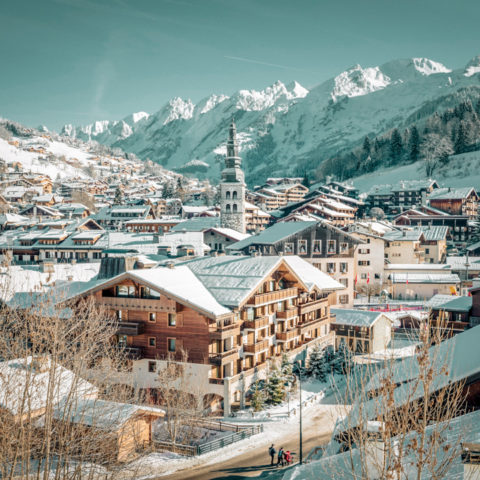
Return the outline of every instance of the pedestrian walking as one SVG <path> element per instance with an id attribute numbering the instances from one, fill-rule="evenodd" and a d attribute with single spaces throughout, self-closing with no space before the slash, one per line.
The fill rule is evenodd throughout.
<path id="1" fill-rule="evenodd" d="M 290 451 L 286 451 L 284 457 L 285 455 L 285 460 L 288 467 L 292 461 L 292 456 Z"/>
<path id="2" fill-rule="evenodd" d="M 272 444 L 269 449 L 269 454 L 271 458 L 271 466 L 275 465 L 274 464 L 274 460 L 276 452 L 277 453 L 274 447 L 274 444 Z"/>
<path id="3" fill-rule="evenodd" d="M 281 447 L 278 452 L 277 467 L 281 464 L 282 468 L 284 465 L 284 451 L 283 447 Z"/>

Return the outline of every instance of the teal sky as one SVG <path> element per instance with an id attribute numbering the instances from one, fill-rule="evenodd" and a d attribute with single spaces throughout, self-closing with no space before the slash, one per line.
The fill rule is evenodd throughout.
<path id="1" fill-rule="evenodd" d="M 242 88 L 261 89 L 279 79 L 287 83 L 295 79 L 309 88 L 357 63 L 373 66 L 395 58 L 428 57 L 454 68 L 462 67 L 471 57 L 480 54 L 480 1 L 476 0 L 105 0 L 16 0 L 2 3 L 0 10 L 0 115 L 35 127 L 41 123 L 58 130 L 65 123 L 84 124 L 101 119 L 119 119 L 135 111 L 155 112 L 171 97 L 191 98 L 195 102 L 212 93 L 230 93 Z"/>

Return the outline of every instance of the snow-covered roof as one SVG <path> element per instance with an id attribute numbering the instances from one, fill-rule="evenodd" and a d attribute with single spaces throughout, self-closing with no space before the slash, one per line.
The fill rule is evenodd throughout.
<path id="1" fill-rule="evenodd" d="M 318 223 L 315 221 L 309 221 L 307 222 L 279 222 L 257 234 L 250 237 L 235 244 L 229 247 L 235 250 L 240 250 L 250 245 L 257 244 L 265 244 L 267 245 L 277 243 L 288 237 L 293 235 L 306 229 L 314 226 Z"/>
<path id="2" fill-rule="evenodd" d="M 430 200 L 453 200 L 464 199 L 468 197 L 472 193 L 476 195 L 475 189 L 472 187 L 460 187 L 458 188 L 440 188 L 433 190 L 430 194 L 428 198 Z"/>
<path id="3" fill-rule="evenodd" d="M 288 257 L 267 256 L 261 257 L 239 256 L 223 256 L 219 257 L 198 258 L 183 263 L 189 267 L 218 301 L 223 305 L 231 307 L 238 307 L 247 299 L 267 276 L 283 261 L 290 267 L 293 273 L 305 286 L 309 290 L 315 287 L 322 291 L 328 291 L 344 289 L 345 287 L 304 260 L 294 256 Z"/>
<path id="4" fill-rule="evenodd" d="M 92 398 L 81 398 L 74 402 L 63 402 L 56 406 L 53 412 L 53 418 L 57 420 L 66 421 L 71 423 L 84 425 L 101 430 L 112 431 L 118 431 L 124 424 L 135 416 L 148 415 L 162 417 L 165 415 L 165 411 L 159 408 L 140 405 L 136 405 Z"/>
<path id="5" fill-rule="evenodd" d="M 124 275 L 146 284 L 152 288 L 173 297 L 182 304 L 189 305 L 203 312 L 209 317 L 215 317 L 230 313 L 229 309 L 224 307 L 215 297 L 198 277 L 193 273 L 191 269 L 183 265 L 177 265 L 173 268 L 165 267 L 160 267 L 152 269 L 138 270 L 132 270 L 104 283 L 114 282 Z"/>
<path id="6" fill-rule="evenodd" d="M 392 320 L 381 312 L 353 309 L 345 309 L 339 308 L 335 309 L 331 308 L 331 313 L 336 315 L 335 323 L 345 325 L 356 326 L 371 327 L 380 317 L 385 317 L 392 321 Z"/>
<path id="7" fill-rule="evenodd" d="M 412 284 L 456 284 L 460 283 L 460 277 L 456 274 L 441 274 L 419 273 L 392 273 L 389 277 L 393 284 L 401 284 L 405 283 Z"/>
<path id="8" fill-rule="evenodd" d="M 78 397 L 86 395 L 96 395 L 98 391 L 97 387 L 79 377 L 59 364 L 52 365 L 50 357 L 41 357 L 35 358 L 29 355 L 29 357 L 0 362 L 0 406 L 15 415 L 38 411 L 46 407 L 50 401 L 49 385 L 53 386 L 54 391 L 52 397 L 54 403 L 61 402 L 65 397 L 70 396 Z M 22 408 L 22 403 L 24 396 L 28 399 L 26 403 Z"/>
<path id="9" fill-rule="evenodd" d="M 448 264 L 432 264 L 428 263 L 422 264 L 397 264 L 391 263 L 385 265 L 384 268 L 386 271 L 395 270 L 403 270 L 408 271 L 406 270 L 425 271 L 446 271 L 444 270 L 450 271 L 452 267 Z"/>
<path id="10" fill-rule="evenodd" d="M 250 234 L 245 234 L 229 228 L 219 227 L 213 227 L 203 232 L 205 233 L 211 231 L 215 232 L 223 236 L 228 237 L 236 241 L 240 241 L 245 239 L 251 236 Z"/>

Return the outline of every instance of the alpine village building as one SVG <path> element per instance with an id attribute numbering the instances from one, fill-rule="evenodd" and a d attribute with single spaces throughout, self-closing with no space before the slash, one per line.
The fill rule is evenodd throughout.
<path id="1" fill-rule="evenodd" d="M 192 380 L 191 390 L 202 394 L 206 408 L 221 409 L 228 415 L 233 405 L 243 407 L 248 399 L 251 385 L 265 374 L 272 361 L 281 359 L 282 355 L 305 360 L 309 348 L 334 344 L 334 332 L 330 329 L 335 317 L 330 314 L 330 304 L 334 301 L 336 293 L 346 287 L 297 255 L 277 255 L 261 256 L 248 254 L 201 257 L 172 261 L 154 268 L 128 270 L 113 277 L 98 280 L 93 286 L 75 297 L 91 298 L 118 321 L 118 330 L 114 340 L 117 346 L 126 350 L 130 358 L 133 375 L 125 382 L 155 398 L 159 371 L 171 359 L 185 361 Z M 227 155 L 221 181 L 221 223 L 223 228 L 245 233 L 245 184 L 235 134 L 235 125 L 232 121 L 227 146 Z M 331 240 L 324 240 L 324 248 L 349 250 L 353 244 L 343 245 L 343 235 L 335 228 Z M 287 223 L 288 228 L 301 224 Z"/>

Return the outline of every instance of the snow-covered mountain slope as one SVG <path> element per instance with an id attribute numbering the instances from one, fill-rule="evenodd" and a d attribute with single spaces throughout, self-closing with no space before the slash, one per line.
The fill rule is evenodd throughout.
<path id="1" fill-rule="evenodd" d="M 453 71 L 440 63 L 424 58 L 395 60 L 380 66 L 364 68 L 357 65 L 308 91 L 296 82 L 288 85 L 278 82 L 261 91 L 241 90 L 231 95 L 212 95 L 195 105 L 189 100 L 173 99 L 154 114 L 136 121 L 99 122 L 86 127 L 65 126 L 63 133 L 71 137 L 88 138 L 135 153 L 142 159 L 150 159 L 172 169 L 183 167 L 194 159 L 208 164 L 207 177 L 218 179 L 221 163 L 217 155 L 223 153 L 227 133 L 226 129 L 232 117 L 236 120 L 247 177 L 252 183 L 272 174 L 296 174 L 316 167 L 326 158 L 339 151 L 353 146 L 367 135 L 379 135 L 395 127 L 405 126 L 413 118 L 420 118 L 423 107 L 444 108 L 440 99 L 467 89 L 480 89 L 480 57 L 476 57 L 463 68 Z"/>
<path id="2" fill-rule="evenodd" d="M 451 187 L 474 187 L 478 192 L 480 189 L 480 152 L 477 151 L 451 156 L 448 165 L 440 166 L 436 169 L 431 177 L 437 180 L 440 186 Z M 359 189 L 361 193 L 367 192 L 375 186 L 389 184 L 391 185 L 396 184 L 401 180 L 410 180 L 427 179 L 424 161 L 419 161 L 412 164 L 382 169 L 352 179 L 353 185 Z"/>

